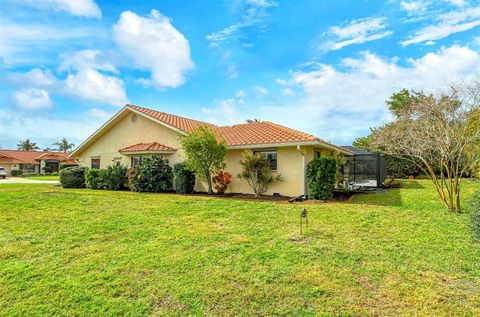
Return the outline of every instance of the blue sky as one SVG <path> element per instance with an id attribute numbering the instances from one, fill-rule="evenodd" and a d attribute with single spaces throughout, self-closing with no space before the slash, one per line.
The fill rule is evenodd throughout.
<path id="1" fill-rule="evenodd" d="M 10 0 L 1 0 L 0 8 L 0 147 L 15 148 L 19 140 L 29 138 L 45 148 L 64 136 L 78 145 L 127 102 L 222 125 L 241 123 L 250 118 L 272 121 L 311 133 L 338 144 L 348 144 L 357 137 L 367 134 L 370 127 L 381 125 L 390 120 L 384 101 L 395 91 L 406 88 L 438 93 L 450 83 L 480 73 L 480 1 L 453 0 L 449 1 L 284 1 L 276 0 L 194 1 Z"/>

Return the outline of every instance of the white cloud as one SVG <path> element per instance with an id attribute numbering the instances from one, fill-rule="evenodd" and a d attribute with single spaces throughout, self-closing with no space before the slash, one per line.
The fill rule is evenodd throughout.
<path id="1" fill-rule="evenodd" d="M 229 98 L 231 99 L 220 100 L 216 101 L 219 107 L 215 108 L 203 108 L 200 110 L 204 113 L 209 114 L 231 114 L 235 112 L 235 104 L 236 102 L 234 98 Z"/>
<path id="2" fill-rule="evenodd" d="M 246 99 L 247 94 L 242 90 L 238 90 L 235 94 L 236 99 L 237 97 L 237 101 L 239 104 L 243 104 L 244 102 L 245 97 Z"/>
<path id="3" fill-rule="evenodd" d="M 295 93 L 292 89 L 288 88 L 284 88 L 282 91 L 282 95 L 289 96 L 294 96 L 295 94 Z"/>
<path id="4" fill-rule="evenodd" d="M 349 143 L 356 137 L 368 134 L 370 127 L 377 126 L 389 120 L 389 115 L 384 102 L 391 94 L 404 88 L 436 92 L 457 78 L 465 78 L 480 72 L 480 53 L 467 47 L 459 46 L 454 46 L 437 51 L 429 53 L 418 59 L 411 59 L 407 61 L 407 66 L 403 66 L 397 59 L 387 60 L 368 52 L 362 53 L 359 57 L 344 59 L 340 69 L 331 65 L 321 64 L 315 69 L 293 72 L 292 79 L 306 97 L 292 104 L 263 107 L 260 115 L 271 120 L 302 130 L 309 131 L 323 138 L 340 143 Z"/>
<path id="5" fill-rule="evenodd" d="M 17 91 L 13 92 L 10 97 L 13 103 L 18 107 L 25 110 L 36 110 L 52 108 L 53 104 L 47 91 L 42 89 L 30 88 L 26 88 L 28 89 L 24 89 Z"/>
<path id="6" fill-rule="evenodd" d="M 54 51 L 61 51 L 84 39 L 93 38 L 99 39 L 105 36 L 105 32 L 101 29 L 91 27 L 84 25 L 81 27 L 74 27 L 70 25 L 62 25 L 52 26 L 39 23 L 35 21 L 20 24 L 16 21 L 10 21 L 5 17 L 1 17 L 0 22 L 1 37 L 0 44 L 0 55 L 4 58 L 5 64 L 9 65 L 18 64 L 39 64 L 52 61 L 47 53 Z"/>
<path id="7" fill-rule="evenodd" d="M 245 99 L 247 95 L 243 90 L 239 90 L 235 93 L 235 97 L 225 99 L 221 100 L 214 100 L 216 107 L 211 108 L 205 107 L 201 109 L 201 112 L 207 116 L 203 119 L 206 121 L 218 125 L 229 125 L 235 124 L 241 121 L 245 118 L 245 109 L 242 108 L 242 111 L 238 108 L 245 103 Z"/>
<path id="8" fill-rule="evenodd" d="M 34 68 L 26 72 L 9 72 L 6 77 L 8 82 L 17 85 L 25 87 L 51 87 L 57 84 L 57 79 L 52 73 L 49 69 L 43 70 L 38 68 Z"/>
<path id="9" fill-rule="evenodd" d="M 480 25 L 480 7 L 470 7 L 455 11 L 440 14 L 436 19 L 434 24 L 426 26 L 414 33 L 414 35 L 400 43 L 404 46 L 433 41 L 442 39 L 452 34 L 466 31 L 474 28 Z"/>
<path id="10" fill-rule="evenodd" d="M 41 9 L 49 9 L 55 11 L 67 12 L 72 15 L 85 17 L 90 18 L 100 18 L 102 14 L 100 9 L 94 0 L 16 0 L 23 4 L 29 5 Z"/>
<path id="11" fill-rule="evenodd" d="M 65 81 L 64 86 L 65 84 L 64 92 L 71 95 L 87 101 L 91 101 L 104 104 L 109 104 L 119 106 L 121 106 L 128 102 L 124 86 L 123 81 L 115 77 L 104 75 L 93 69 L 85 69 L 87 70 L 82 70 L 75 74 L 69 74 Z"/>
<path id="12" fill-rule="evenodd" d="M 244 99 L 246 97 L 246 93 L 242 90 L 238 90 L 235 95 L 238 98 Z"/>
<path id="13" fill-rule="evenodd" d="M 255 86 L 253 89 L 256 94 L 260 96 L 264 96 L 268 95 L 268 90 L 265 88 L 261 86 Z"/>
<path id="14" fill-rule="evenodd" d="M 69 119 L 59 118 L 55 113 L 55 117 L 50 117 L 44 116 L 40 113 L 35 113 L 35 115 L 31 115 L 27 112 L 3 111 L 0 110 L 0 122 L 2 122 L 2 127 L 0 130 L 0 144 L 6 148 L 14 148 L 19 139 L 31 138 L 42 147 L 51 146 L 52 143 L 57 142 L 60 138 L 65 137 L 71 142 L 75 144 L 79 144 L 83 141 L 104 123 L 104 120 L 89 118 L 85 116 L 79 116 L 73 120 Z"/>
<path id="15" fill-rule="evenodd" d="M 93 108 L 88 111 L 88 115 L 94 118 L 101 119 L 99 120 L 106 121 L 114 115 L 114 114 L 105 111 L 97 108 Z"/>
<path id="16" fill-rule="evenodd" d="M 277 2 L 265 0 L 247 0 L 245 3 L 245 11 L 240 21 L 239 22 L 224 29 L 220 31 L 208 34 L 206 38 L 210 43 L 211 46 L 218 46 L 222 43 L 227 41 L 233 37 L 241 30 L 246 28 L 253 27 L 262 27 L 264 23 L 265 18 L 269 16 L 268 9 L 279 6 Z M 251 47 L 251 43 L 245 43 L 246 47 Z"/>
<path id="17" fill-rule="evenodd" d="M 447 2 L 451 3 L 453 5 L 459 7 L 461 7 L 465 6 L 465 1 L 463 0 L 447 0 Z"/>
<path id="18" fill-rule="evenodd" d="M 426 3 L 422 1 L 401 1 L 400 5 L 402 9 L 406 11 L 410 14 L 418 14 L 418 12 L 424 11 L 426 8 Z"/>
<path id="19" fill-rule="evenodd" d="M 376 18 L 370 17 L 365 19 L 354 20 L 343 26 L 336 26 L 330 27 L 328 31 L 323 34 L 322 37 L 327 39 L 320 44 L 320 50 L 338 50 L 350 45 L 363 43 L 384 38 L 392 34 L 394 32 L 386 30 L 386 18 Z"/>
<path id="20" fill-rule="evenodd" d="M 201 112 L 207 115 L 205 121 L 218 125 L 225 125 L 237 123 L 240 115 L 238 108 L 237 110 L 238 104 L 238 100 L 234 98 L 229 98 L 222 100 L 214 100 L 217 106 L 214 108 L 202 108 Z"/>
<path id="21" fill-rule="evenodd" d="M 143 70 L 148 70 L 152 73 L 151 80 L 152 84 L 159 88 L 173 87 L 177 87 L 185 82 L 185 73 L 194 67 L 194 65 L 190 57 L 190 48 L 189 43 L 185 36 L 174 27 L 168 17 L 161 15 L 157 10 L 152 10 L 150 16 L 146 17 L 142 17 L 130 11 L 126 11 L 122 13 L 119 20 L 113 27 L 113 32 L 114 40 L 125 56 L 129 57 L 132 61 L 134 66 Z"/>
<path id="22" fill-rule="evenodd" d="M 116 73 L 118 73 L 118 71 L 115 67 L 100 50 L 90 50 L 88 49 L 80 51 L 67 53 L 60 55 L 63 60 L 59 67 L 59 71 L 77 70 L 90 69 L 101 70 Z"/>
<path id="23" fill-rule="evenodd" d="M 228 64 L 225 74 L 227 78 L 232 79 L 237 78 L 239 75 L 239 71 L 238 71 L 236 63 L 232 62 L 233 63 Z"/>

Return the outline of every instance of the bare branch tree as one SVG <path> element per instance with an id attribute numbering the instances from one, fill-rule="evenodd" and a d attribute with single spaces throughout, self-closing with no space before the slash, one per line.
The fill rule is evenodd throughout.
<path id="1" fill-rule="evenodd" d="M 434 97 L 433 95 L 416 98 L 403 109 L 398 110 L 398 119 L 377 130 L 372 136 L 372 146 L 387 154 L 407 160 L 417 165 L 432 181 L 442 201 L 448 210 L 454 212 L 461 213 L 460 197 L 461 177 L 479 160 L 480 126 L 477 121 L 472 125 L 472 121 L 480 111 L 480 81 L 478 77 L 473 80 L 459 85 L 452 86 L 449 93 Z"/>

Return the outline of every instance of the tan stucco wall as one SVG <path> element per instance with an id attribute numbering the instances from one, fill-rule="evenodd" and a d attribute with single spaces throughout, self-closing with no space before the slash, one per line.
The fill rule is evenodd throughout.
<path id="1" fill-rule="evenodd" d="M 115 158 L 120 158 L 122 164 L 130 167 L 131 161 L 130 157 L 119 153 L 119 149 L 139 143 L 157 142 L 174 148 L 178 150 L 172 154 L 163 154 L 164 158 L 169 160 L 172 165 L 178 162 L 183 161 L 182 156 L 183 151 L 180 148 L 179 133 L 137 114 L 137 118 L 136 122 L 132 122 L 131 117 L 131 113 L 127 111 L 125 115 L 114 125 L 81 153 L 77 154 L 76 157 L 79 161 L 80 165 L 90 167 L 92 158 L 96 157 L 100 157 L 101 168 L 105 168 L 110 165 L 112 165 Z"/>
<path id="2" fill-rule="evenodd" d="M 139 115 L 136 122 L 131 122 L 131 113 L 127 112 L 125 116 L 119 119 L 117 123 L 107 130 L 80 153 L 76 155 L 80 165 L 90 167 L 91 163 L 91 158 L 100 157 L 101 169 L 112 165 L 115 158 L 120 158 L 122 164 L 131 167 L 130 157 L 120 154 L 117 150 L 138 143 L 157 142 L 178 149 L 174 154 L 163 155 L 165 159 L 169 159 L 171 165 L 184 160 L 179 138 L 180 133 Z M 277 150 L 277 173 L 281 174 L 282 181 L 273 183 L 266 194 L 271 195 L 275 193 L 287 196 L 296 196 L 304 194 L 304 167 L 302 154 L 297 150 L 296 146 L 258 149 L 251 150 Z M 243 149 L 228 150 L 225 158 L 226 170 L 233 176 L 232 181 L 226 192 L 253 193 L 246 181 L 236 178 L 241 170 L 240 160 Z M 314 146 L 301 146 L 300 150 L 305 154 L 305 166 L 314 158 Z M 207 191 L 207 186 L 205 181 L 197 180 L 196 191 Z M 322 156 L 331 154 L 329 150 L 322 149 Z"/>
<path id="3" fill-rule="evenodd" d="M 277 149 L 277 173 L 281 175 L 282 180 L 271 184 L 266 194 L 269 195 L 276 193 L 287 196 L 297 196 L 303 193 L 302 181 L 303 177 L 302 162 L 302 155 L 297 151 L 295 147 L 281 147 L 277 148 L 268 148 L 268 150 Z M 253 193 L 246 180 L 242 180 L 236 177 L 241 171 L 241 167 L 240 163 L 242 150 L 228 150 L 225 159 L 226 169 L 233 177 L 227 192 Z M 257 151 L 262 149 L 253 149 Z"/>

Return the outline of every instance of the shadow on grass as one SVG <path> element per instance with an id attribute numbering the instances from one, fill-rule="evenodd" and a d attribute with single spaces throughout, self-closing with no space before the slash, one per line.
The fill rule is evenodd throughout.
<path id="1" fill-rule="evenodd" d="M 363 204 L 381 206 L 402 206 L 401 189 L 398 188 L 394 189 L 390 189 L 385 193 L 379 193 L 363 194 L 358 196 L 353 199 L 352 204 Z"/>

